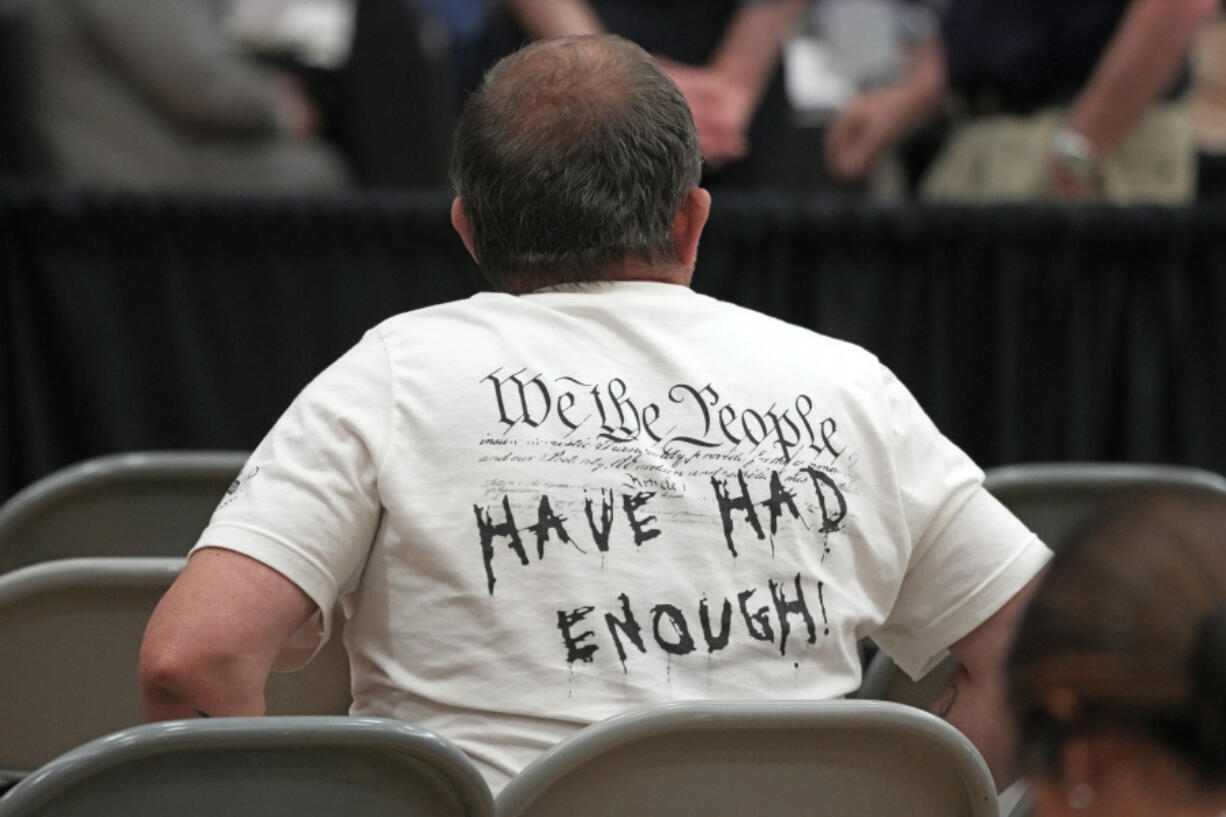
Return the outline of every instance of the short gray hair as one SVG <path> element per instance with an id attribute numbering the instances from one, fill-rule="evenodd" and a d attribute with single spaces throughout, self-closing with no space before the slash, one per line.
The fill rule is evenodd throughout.
<path id="1" fill-rule="evenodd" d="M 672 221 L 689 191 L 699 185 L 702 159 L 692 114 L 681 92 L 646 51 L 619 36 L 602 35 L 538 41 L 503 59 L 490 70 L 459 118 L 451 164 L 451 179 L 471 227 L 478 263 L 495 286 L 518 292 L 549 284 L 608 279 L 615 268 L 628 260 L 652 264 L 677 260 L 671 236 Z"/>

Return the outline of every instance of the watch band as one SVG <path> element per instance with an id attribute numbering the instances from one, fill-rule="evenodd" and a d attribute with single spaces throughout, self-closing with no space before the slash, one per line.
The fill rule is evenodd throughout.
<path id="1" fill-rule="evenodd" d="M 1060 164 L 1063 170 L 1079 181 L 1092 184 L 1098 182 L 1100 174 L 1100 166 L 1093 147 L 1085 136 L 1067 127 L 1062 127 L 1054 133 L 1050 143 L 1050 153 Z"/>

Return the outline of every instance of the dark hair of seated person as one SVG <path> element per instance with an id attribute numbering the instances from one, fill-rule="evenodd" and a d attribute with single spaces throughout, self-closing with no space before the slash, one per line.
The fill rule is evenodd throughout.
<path id="1" fill-rule="evenodd" d="M 1007 664 L 1010 701 L 1020 732 L 1021 759 L 1039 817 L 1058 815 L 1226 815 L 1226 498 L 1212 493 L 1163 493 L 1132 496 L 1088 523 L 1058 547 L 1041 586 L 1021 622 Z"/>

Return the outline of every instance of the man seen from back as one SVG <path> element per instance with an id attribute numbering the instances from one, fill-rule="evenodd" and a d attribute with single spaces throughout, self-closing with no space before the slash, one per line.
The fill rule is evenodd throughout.
<path id="1" fill-rule="evenodd" d="M 455 229 L 498 291 L 390 317 L 306 387 L 256 450 L 150 623 L 142 651 L 142 689 L 150 719 L 262 713 L 268 671 L 303 662 L 329 633 L 330 610 L 342 603 L 353 676 L 353 715 L 394 717 L 436 731 L 465 749 L 497 790 L 532 758 L 582 726 L 633 708 L 677 699 L 834 699 L 858 688 L 858 640 L 869 635 L 912 675 L 924 672 L 950 649 L 963 666 L 945 698 L 946 715 L 980 746 L 1001 783 L 1008 780 L 1009 734 L 999 713 L 998 661 L 1026 588 L 1049 556 L 1045 547 L 981 488 L 982 472 L 938 431 L 893 374 L 862 349 L 696 293 L 689 286 L 711 198 L 698 184 L 702 158 L 685 99 L 645 51 L 615 36 L 538 41 L 497 64 L 469 102 L 458 127 L 453 164 Z"/>

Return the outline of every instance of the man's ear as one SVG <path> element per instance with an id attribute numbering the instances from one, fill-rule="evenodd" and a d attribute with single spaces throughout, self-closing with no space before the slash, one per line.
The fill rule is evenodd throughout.
<path id="1" fill-rule="evenodd" d="M 470 255 L 477 261 L 477 257 L 470 224 L 465 213 L 461 199 L 457 197 L 453 201 L 450 212 L 452 224 Z"/>
<path id="2" fill-rule="evenodd" d="M 702 188 L 694 188 L 688 192 L 672 223 L 671 229 L 678 262 L 687 267 L 692 267 L 696 261 L 699 239 L 709 216 L 711 198 L 709 192 Z"/>

